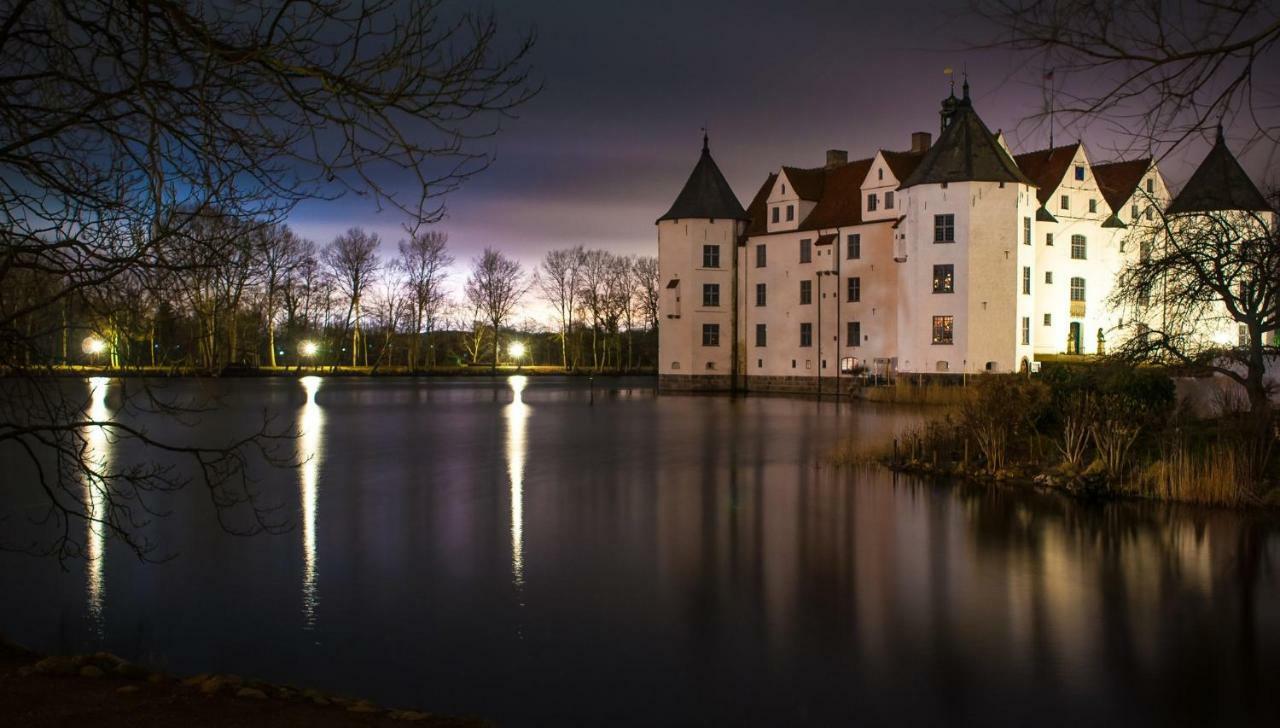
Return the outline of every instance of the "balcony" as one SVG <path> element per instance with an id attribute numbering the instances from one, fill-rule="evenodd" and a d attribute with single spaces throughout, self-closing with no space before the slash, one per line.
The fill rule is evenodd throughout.
<path id="1" fill-rule="evenodd" d="M 1070 304 L 1069 313 L 1070 317 L 1077 318 L 1083 318 L 1086 314 L 1086 306 L 1084 301 L 1071 301 Z"/>

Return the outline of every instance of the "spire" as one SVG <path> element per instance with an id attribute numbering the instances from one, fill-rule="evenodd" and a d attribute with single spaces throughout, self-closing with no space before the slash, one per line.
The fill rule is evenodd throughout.
<path id="1" fill-rule="evenodd" d="M 703 143 L 700 157 L 688 179 L 670 209 L 657 221 L 684 219 L 721 219 L 745 221 L 749 219 L 709 152 L 709 142 L 707 130 L 703 128 Z"/>
<path id="2" fill-rule="evenodd" d="M 1222 127 L 1218 124 L 1215 144 L 1167 209 L 1169 214 L 1226 211 L 1267 211 L 1271 209 L 1266 200 L 1241 167 L 1238 161 L 1228 148 Z"/>
<path id="3" fill-rule="evenodd" d="M 901 187 L 906 188 L 921 184 L 972 181 L 1010 182 L 1035 186 L 1033 182 L 1022 172 L 1012 158 L 978 116 L 970 103 L 963 101 L 957 104 L 953 96 L 942 102 L 943 131 L 937 142 L 931 146 L 915 169 L 902 183 Z"/>
<path id="4" fill-rule="evenodd" d="M 970 90 L 969 83 L 967 79 L 967 69 L 963 72 L 962 95 L 962 102 L 969 104 L 970 103 Z"/>

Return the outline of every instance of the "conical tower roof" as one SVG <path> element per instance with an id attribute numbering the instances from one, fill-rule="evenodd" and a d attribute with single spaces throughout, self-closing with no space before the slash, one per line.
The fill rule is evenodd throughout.
<path id="1" fill-rule="evenodd" d="M 1188 181 L 1167 208 L 1167 213 L 1172 214 L 1237 210 L 1248 211 L 1267 211 L 1271 208 L 1226 145 L 1221 126 L 1219 126 L 1215 144 Z"/>
<path id="2" fill-rule="evenodd" d="M 913 172 L 902 184 L 902 188 L 923 184 L 951 182 L 984 181 L 1021 183 L 1034 186 L 977 115 L 969 98 L 966 80 L 964 96 L 950 110 L 944 101 L 944 115 L 948 120 L 937 142 L 929 149 Z"/>
<path id="3" fill-rule="evenodd" d="M 668 212 L 657 221 L 683 219 L 715 219 L 748 220 L 749 218 L 710 154 L 707 138 L 704 134 L 701 155 L 690 176 Z"/>

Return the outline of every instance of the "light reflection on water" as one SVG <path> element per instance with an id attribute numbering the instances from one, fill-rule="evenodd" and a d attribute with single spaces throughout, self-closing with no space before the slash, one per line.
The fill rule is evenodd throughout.
<path id="1" fill-rule="evenodd" d="M 86 564 L 86 586 L 88 614 L 94 630 L 100 637 L 104 635 L 105 625 L 103 612 L 106 588 L 104 574 L 105 542 L 105 527 L 102 522 L 110 516 L 106 511 L 108 483 L 101 477 L 111 469 L 111 437 L 107 429 L 101 426 L 91 425 L 84 428 L 85 461 L 89 471 L 82 473 L 83 489 L 83 501 L 87 517 L 85 526 Z M 107 398 L 110 379 L 105 377 L 93 377 L 89 379 L 90 400 L 86 415 L 90 421 L 102 422 L 110 419 Z"/>
<path id="2" fill-rule="evenodd" d="M 322 449 L 324 429 L 324 412 L 315 399 L 323 381 L 320 377 L 308 376 L 299 380 L 307 396 L 299 418 L 298 458 L 300 462 L 299 481 L 304 563 L 302 596 L 304 624 L 309 630 L 316 626 L 316 614 L 319 603 L 316 535 L 317 496 L 321 463 L 323 458 Z"/>
<path id="3" fill-rule="evenodd" d="M 527 377 L 520 375 L 510 376 L 508 381 L 512 394 L 512 399 L 503 412 L 507 424 L 505 448 L 510 488 L 512 579 L 514 585 L 518 590 L 524 586 L 524 572 L 523 537 L 524 517 L 523 512 L 525 460 L 527 453 L 527 422 L 530 416 L 530 407 L 523 402 L 523 393 L 527 384 Z"/>

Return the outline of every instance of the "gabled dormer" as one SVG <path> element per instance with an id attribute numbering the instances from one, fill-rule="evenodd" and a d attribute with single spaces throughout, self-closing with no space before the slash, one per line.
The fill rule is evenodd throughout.
<path id="1" fill-rule="evenodd" d="M 1041 221 L 1088 220 L 1102 222 L 1111 218 L 1113 210 L 1101 191 L 1083 144 L 1077 143 L 1018 155 L 1015 159 L 1022 170 L 1037 186 L 1037 197 L 1041 205 L 1037 215 Z"/>
<path id="2" fill-rule="evenodd" d="M 767 231 L 770 233 L 796 230 L 821 198 L 824 179 L 823 169 L 805 169 L 783 166 L 777 175 L 767 200 Z"/>
<path id="3" fill-rule="evenodd" d="M 903 214 L 904 202 L 898 192 L 903 180 L 916 168 L 930 144 L 931 134 L 918 132 L 912 135 L 912 150 L 905 152 L 880 150 L 872 160 L 867 174 L 863 181 L 861 199 L 862 219 L 868 221 L 898 218 Z"/>
<path id="4" fill-rule="evenodd" d="M 1156 212 L 1168 202 L 1168 191 L 1163 179 L 1150 157 L 1136 160 L 1096 164 L 1092 168 L 1100 190 L 1113 214 L 1103 223 L 1104 227 L 1128 227 L 1138 223 L 1152 224 L 1157 220 Z"/>

